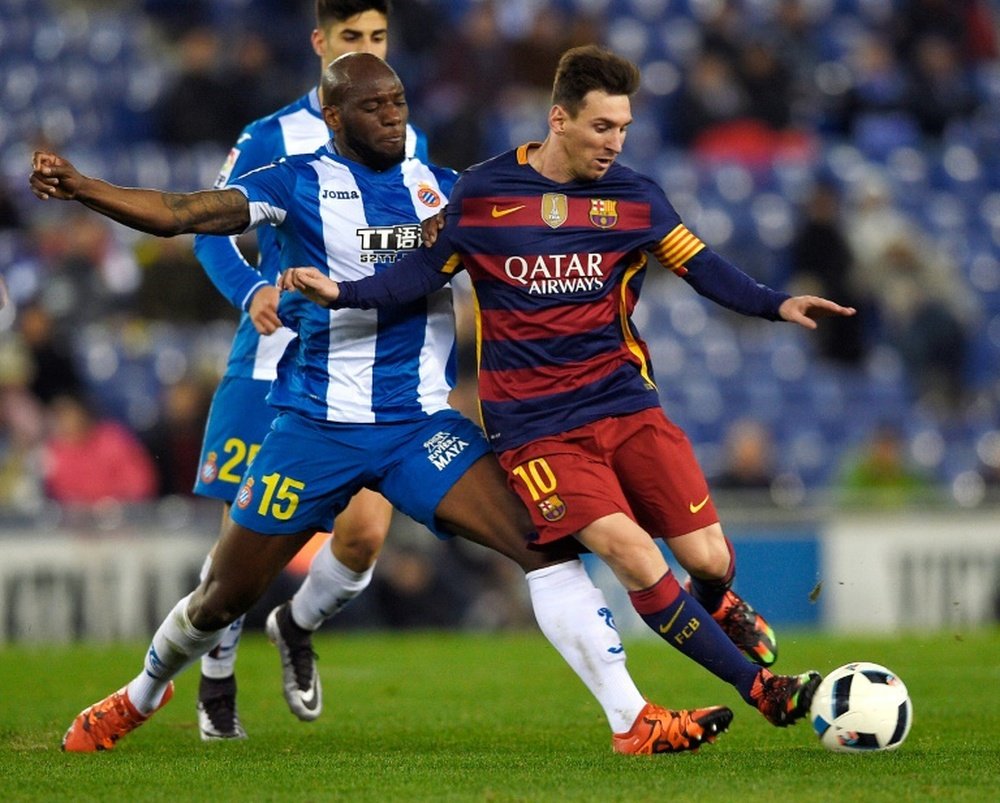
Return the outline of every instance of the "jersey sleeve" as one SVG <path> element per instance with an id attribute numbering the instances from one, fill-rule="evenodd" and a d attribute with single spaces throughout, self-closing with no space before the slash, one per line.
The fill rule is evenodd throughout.
<path id="1" fill-rule="evenodd" d="M 279 226 L 284 222 L 294 190 L 295 172 L 286 160 L 282 160 L 273 164 L 256 169 L 240 177 L 229 186 L 243 193 L 247 198 L 249 204 L 250 220 L 247 230 L 253 229 L 266 224 Z"/>
<path id="2" fill-rule="evenodd" d="M 790 296 L 759 283 L 710 248 L 685 226 L 680 217 L 660 188 L 654 185 L 651 191 L 651 223 L 655 236 L 660 235 L 650 249 L 662 265 L 684 279 L 699 294 L 727 308 L 746 315 L 779 320 L 779 306 Z"/>
<path id="3" fill-rule="evenodd" d="M 194 238 L 194 252 L 209 278 L 224 297 L 237 308 L 247 310 L 256 290 L 267 284 L 257 269 L 248 262 L 239 249 L 235 237 L 199 234 Z M 232 179 L 271 162 L 273 157 L 266 144 L 267 138 L 261 135 L 250 125 L 242 133 L 228 155 L 215 182 L 215 188 L 219 189 L 228 185 Z"/>

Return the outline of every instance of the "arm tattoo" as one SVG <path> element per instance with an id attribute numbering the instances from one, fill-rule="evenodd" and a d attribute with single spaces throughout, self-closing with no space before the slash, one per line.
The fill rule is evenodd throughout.
<path id="1" fill-rule="evenodd" d="M 225 189 L 186 193 L 163 193 L 163 203 L 171 213 L 180 230 L 205 233 L 228 234 L 241 233 L 250 222 L 249 206 L 245 196 L 237 190 Z"/>

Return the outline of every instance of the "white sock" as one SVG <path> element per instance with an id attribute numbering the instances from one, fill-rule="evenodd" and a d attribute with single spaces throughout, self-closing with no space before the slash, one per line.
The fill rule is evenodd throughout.
<path id="1" fill-rule="evenodd" d="M 170 681 L 192 662 L 215 646 L 226 630 L 211 632 L 200 631 L 192 625 L 187 614 L 187 608 L 190 594 L 177 603 L 167 616 L 154 635 L 145 659 L 143 671 L 127 685 L 128 698 L 140 713 L 149 714 L 158 706 Z"/>
<path id="2" fill-rule="evenodd" d="M 542 632 L 592 693 L 602 707 L 613 733 L 627 732 L 646 703 L 627 670 L 625 652 L 603 593 L 594 585 L 581 562 L 577 560 L 530 572 L 526 576 L 536 619 Z"/>
<path id="3" fill-rule="evenodd" d="M 226 629 L 222 639 L 214 649 L 202 656 L 201 661 L 201 674 L 209 678 L 221 679 L 230 677 L 234 674 L 238 645 L 243 629 L 244 619 L 242 615 Z M 200 574 L 200 580 L 204 581 L 212 563 L 212 557 L 210 553 L 204 561 Z"/>
<path id="4" fill-rule="evenodd" d="M 335 615 L 370 584 L 375 564 L 362 572 L 356 572 L 343 564 L 332 554 L 329 541 L 314 554 L 306 579 L 291 600 L 291 612 L 294 623 L 307 630 L 317 630 L 325 620 Z"/>

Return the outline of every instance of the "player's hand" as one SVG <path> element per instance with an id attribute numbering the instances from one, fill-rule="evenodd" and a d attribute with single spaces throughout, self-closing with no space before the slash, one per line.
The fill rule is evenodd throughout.
<path id="1" fill-rule="evenodd" d="M 339 285 L 315 267 L 295 267 L 285 270 L 279 279 L 278 287 L 282 290 L 289 291 L 298 291 L 314 302 L 324 307 L 328 307 L 339 298 Z"/>
<path id="2" fill-rule="evenodd" d="M 444 226 L 445 220 L 445 211 L 444 209 L 435 215 L 422 221 L 421 226 L 422 244 L 427 247 L 431 247 L 436 241 L 438 234 Z"/>
<path id="3" fill-rule="evenodd" d="M 61 200 L 73 200 L 86 178 L 80 174 L 70 162 L 51 152 L 35 151 L 32 157 L 32 172 L 29 178 L 29 185 L 33 193 L 42 200 L 53 198 Z"/>
<path id="4" fill-rule="evenodd" d="M 248 312 L 250 318 L 257 332 L 262 335 L 270 335 L 282 327 L 282 323 L 277 313 L 277 309 L 280 293 L 277 287 L 266 284 L 256 291 L 251 300 Z"/>
<path id="5" fill-rule="evenodd" d="M 796 323 L 809 329 L 817 329 L 816 320 L 825 317 L 835 316 L 848 317 L 856 315 L 856 309 L 852 307 L 845 307 L 827 299 L 810 295 L 790 297 L 779 306 L 779 314 L 783 320 Z"/>

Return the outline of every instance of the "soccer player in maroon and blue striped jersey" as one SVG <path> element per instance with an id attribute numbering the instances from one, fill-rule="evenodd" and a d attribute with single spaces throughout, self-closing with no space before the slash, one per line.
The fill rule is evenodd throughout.
<path id="1" fill-rule="evenodd" d="M 723 532 L 704 477 L 686 435 L 662 412 L 647 349 L 630 317 L 637 302 L 650 253 L 702 295 L 738 312 L 815 328 L 817 317 L 854 314 L 854 310 L 815 296 L 791 297 L 758 283 L 710 249 L 686 227 L 655 181 L 616 163 L 632 119 L 630 98 L 639 87 L 638 68 L 604 49 L 592 46 L 567 51 L 556 73 L 546 141 L 524 145 L 467 170 L 456 185 L 437 241 L 383 272 L 356 282 L 335 283 L 315 269 L 292 269 L 282 279 L 282 288 L 300 290 L 319 303 L 337 307 L 390 306 L 425 295 L 464 267 L 472 279 L 476 311 L 481 411 L 487 435 L 514 488 L 531 512 L 539 544 L 573 536 L 610 565 L 645 622 L 666 641 L 731 684 L 774 725 L 789 725 L 806 714 L 819 674 L 775 675 L 766 668 L 775 658 L 774 636 L 766 622 L 731 590 L 736 556 Z M 692 578 L 687 591 L 678 583 L 653 538 L 662 537 Z"/>

